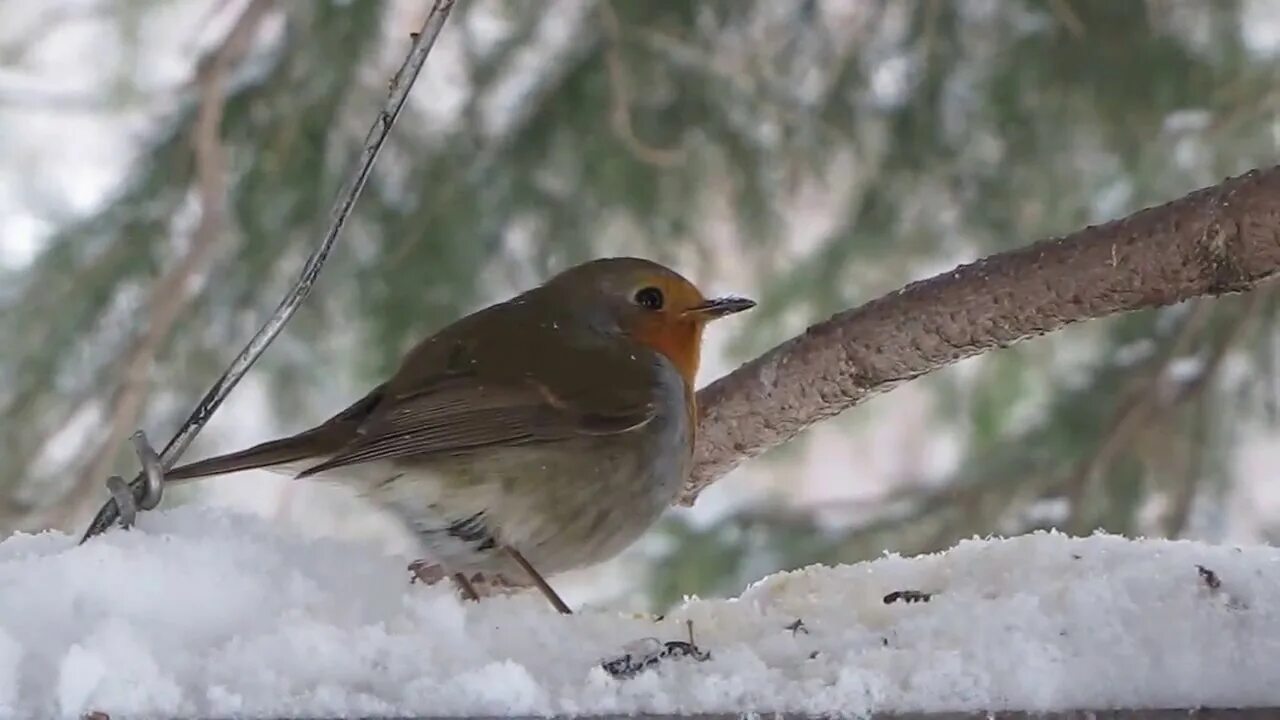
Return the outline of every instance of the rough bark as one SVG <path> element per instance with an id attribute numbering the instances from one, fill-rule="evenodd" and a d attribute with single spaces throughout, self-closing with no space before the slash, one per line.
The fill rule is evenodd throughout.
<path id="1" fill-rule="evenodd" d="M 700 421 L 694 471 L 680 501 L 690 506 L 701 491 L 742 462 L 787 441 L 816 422 L 829 418 L 897 385 L 969 357 L 1059 329 L 1071 323 L 1136 310 L 1168 305 L 1196 297 L 1246 291 L 1280 270 L 1280 166 L 1253 171 L 1124 218 L 992 256 L 908 286 L 819 323 L 699 391 Z"/>

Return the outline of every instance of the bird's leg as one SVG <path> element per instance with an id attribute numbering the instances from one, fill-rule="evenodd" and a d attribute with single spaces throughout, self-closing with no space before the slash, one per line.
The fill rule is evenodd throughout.
<path id="1" fill-rule="evenodd" d="M 432 563 L 423 559 L 412 561 L 407 567 L 411 574 L 410 583 L 421 582 L 429 586 L 433 585 L 446 577 L 444 569 L 438 564 Z"/>
<path id="2" fill-rule="evenodd" d="M 479 602 L 480 596 L 471 582 L 464 573 L 458 572 L 453 574 L 452 578 L 458 588 L 464 599 L 474 602 Z"/>
<path id="3" fill-rule="evenodd" d="M 428 585 L 433 585 L 448 576 L 445 570 L 438 564 L 432 563 L 426 560 L 417 560 L 409 564 L 408 568 L 412 575 L 410 579 L 411 583 L 420 581 Z M 463 599 L 475 602 L 479 602 L 480 596 L 472 582 L 468 579 L 464 573 L 458 572 L 450 576 Z"/>
<path id="4" fill-rule="evenodd" d="M 564 615 L 572 614 L 571 610 L 555 591 L 518 550 L 511 546 L 503 546 L 505 550 L 530 577 L 538 588 L 557 611 Z"/>

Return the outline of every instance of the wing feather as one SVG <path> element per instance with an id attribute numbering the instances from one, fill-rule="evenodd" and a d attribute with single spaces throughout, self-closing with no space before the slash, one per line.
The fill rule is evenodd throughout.
<path id="1" fill-rule="evenodd" d="M 574 298 L 538 298 L 551 290 L 544 286 L 466 317 L 417 344 L 406 356 L 394 376 L 347 409 L 312 430 L 173 470 L 170 476 L 191 477 L 310 460 L 320 461 L 302 472 L 303 476 L 358 463 L 382 460 L 428 460 L 434 456 L 469 454 L 491 447 L 548 442 L 574 437 L 607 435 L 635 430 L 653 419 L 660 392 L 667 392 L 671 369 L 657 353 L 608 330 L 607 323 L 597 328 L 590 314 L 548 321 L 547 311 L 576 312 Z M 596 330 L 571 334 L 561 328 L 575 324 Z"/>
<path id="2" fill-rule="evenodd" d="M 602 414 L 581 411 L 535 382 L 505 383 L 483 382 L 472 376 L 454 376 L 404 396 L 386 399 L 372 416 L 357 429 L 355 439 L 330 459 L 302 471 L 301 477 L 353 464 L 383 460 L 462 454 L 493 446 L 511 446 L 560 440 L 576 436 L 618 433 L 636 429 L 652 419 L 655 409 L 651 402 L 632 408 L 627 412 Z"/>

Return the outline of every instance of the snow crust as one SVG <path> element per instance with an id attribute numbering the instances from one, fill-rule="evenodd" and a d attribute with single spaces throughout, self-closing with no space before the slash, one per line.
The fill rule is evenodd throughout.
<path id="1" fill-rule="evenodd" d="M 83 546 L 64 534 L 17 535 L 0 542 L 0 717 L 74 717 L 94 709 L 114 716 L 245 717 L 376 715 L 448 716 L 769 711 L 852 714 L 880 711 L 1280 706 L 1280 551 L 1269 547 L 1238 548 L 1101 536 L 1078 539 L 1045 533 L 1004 540 L 968 540 L 945 553 L 778 574 L 751 586 L 736 600 L 689 601 L 660 620 L 587 607 L 571 617 L 558 617 L 536 593 L 463 604 L 444 588 L 409 584 L 404 560 L 361 545 L 284 535 L 266 520 L 205 507 L 146 513 L 135 531 L 110 533 Z M 667 659 L 628 679 L 613 678 L 599 665 L 644 638 L 686 640 L 685 620 L 692 620 L 696 643 L 711 659 Z M 885 603 L 886 594 L 906 590 L 935 594 L 927 601 Z"/>

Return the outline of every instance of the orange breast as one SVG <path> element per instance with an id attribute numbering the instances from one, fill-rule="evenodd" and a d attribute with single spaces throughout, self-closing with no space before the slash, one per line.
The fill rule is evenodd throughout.
<path id="1" fill-rule="evenodd" d="M 631 334 L 634 339 L 666 356 L 685 379 L 687 386 L 692 387 L 699 367 L 702 327 L 698 322 L 646 322 L 632 329 Z"/>
<path id="2" fill-rule="evenodd" d="M 693 321 L 664 322 L 660 321 L 650 321 L 632 329 L 631 334 L 634 339 L 667 357 L 684 378 L 684 389 L 692 439 L 697 423 L 697 414 L 694 387 L 700 360 L 700 352 L 703 324 Z"/>

